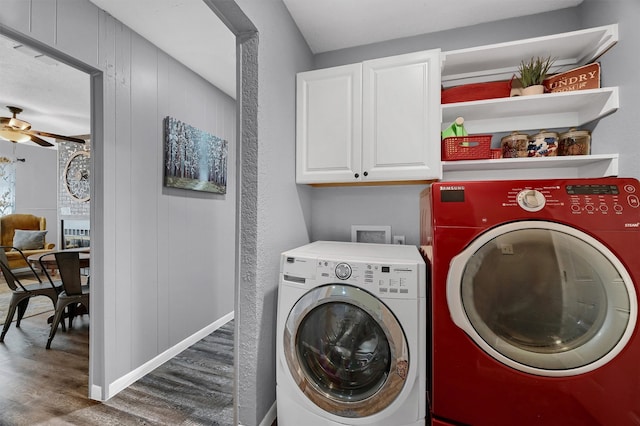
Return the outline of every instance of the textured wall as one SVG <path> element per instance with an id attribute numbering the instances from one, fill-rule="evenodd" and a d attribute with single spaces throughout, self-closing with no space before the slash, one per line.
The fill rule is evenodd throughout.
<path id="1" fill-rule="evenodd" d="M 580 22 L 576 8 L 567 8 L 552 12 L 498 21 L 450 30 L 404 38 L 329 52 L 319 54 L 314 57 L 315 68 L 322 68 L 356 62 L 376 58 L 429 49 L 440 48 L 445 51 L 472 47 L 575 30 L 580 28 Z"/>
<path id="2" fill-rule="evenodd" d="M 351 225 L 387 225 L 391 226 L 392 235 L 401 235 L 405 237 L 405 244 L 419 245 L 419 220 L 420 208 L 419 204 L 420 192 L 427 186 L 423 185 L 407 185 L 399 186 L 386 186 L 348 187 L 327 188 L 321 187 L 312 189 L 312 240 L 351 241 Z"/>
<path id="3" fill-rule="evenodd" d="M 256 75 L 246 75 L 248 85 L 242 87 L 242 98 L 251 91 L 257 90 L 257 105 L 242 105 L 243 109 L 257 107 L 256 123 L 242 119 L 243 127 L 250 133 L 242 136 L 243 163 L 242 188 L 248 192 L 242 194 L 241 243 L 240 275 L 235 316 L 238 322 L 237 351 L 238 387 L 237 392 L 238 420 L 241 425 L 254 426 L 269 420 L 265 418 L 275 401 L 275 334 L 279 264 L 279 254 L 283 251 L 309 242 L 309 188 L 295 186 L 295 73 L 311 68 L 311 53 L 285 7 L 280 1 L 238 0 L 237 4 L 258 30 L 258 36 L 246 45 L 249 61 L 253 61 L 249 52 L 257 46 L 257 85 L 254 79 Z M 245 142 L 250 142 L 257 141 L 256 149 L 245 146 Z M 246 195 L 253 199 L 245 200 Z"/>
<path id="4" fill-rule="evenodd" d="M 638 69 L 640 69 L 640 55 L 638 55 L 638 45 L 640 38 L 640 27 L 637 22 L 640 17 L 640 2 L 636 0 L 585 0 L 580 7 L 580 17 L 585 28 L 618 23 L 619 29 L 619 42 L 608 52 L 600 58 L 602 86 L 620 86 L 620 109 L 612 115 L 603 118 L 589 126 L 592 130 L 592 150 L 593 154 L 620 153 L 619 167 L 621 176 L 640 178 L 640 149 L 638 148 L 637 125 L 640 114 L 640 85 L 638 79 Z"/>

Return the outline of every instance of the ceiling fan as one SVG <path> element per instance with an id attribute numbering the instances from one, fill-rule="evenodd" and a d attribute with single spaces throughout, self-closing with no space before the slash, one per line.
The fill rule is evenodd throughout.
<path id="1" fill-rule="evenodd" d="M 0 138 L 16 143 L 23 142 L 32 141 L 42 146 L 53 146 L 53 144 L 39 137 L 41 136 L 84 144 L 86 142 L 83 139 L 44 132 L 31 129 L 31 123 L 19 119 L 15 116 L 23 111 L 21 108 L 13 106 L 7 106 L 13 115 L 13 117 L 0 117 Z"/>

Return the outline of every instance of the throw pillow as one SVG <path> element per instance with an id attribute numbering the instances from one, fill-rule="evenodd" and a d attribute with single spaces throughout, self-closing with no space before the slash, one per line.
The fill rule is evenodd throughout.
<path id="1" fill-rule="evenodd" d="M 42 231 L 36 231 L 22 230 L 16 229 L 15 232 L 13 242 L 13 246 L 21 250 L 26 250 L 43 249 L 45 242 L 45 236 L 47 232 L 46 230 Z"/>

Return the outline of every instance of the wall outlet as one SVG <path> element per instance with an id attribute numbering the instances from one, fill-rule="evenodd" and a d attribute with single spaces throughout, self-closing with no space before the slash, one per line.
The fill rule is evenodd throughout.
<path id="1" fill-rule="evenodd" d="M 512 255 L 514 254 L 513 247 L 511 244 L 502 244 L 501 247 L 501 251 L 503 255 Z"/>
<path id="2" fill-rule="evenodd" d="M 392 238 L 392 242 L 393 244 L 397 244 L 404 245 L 405 243 L 405 236 L 403 235 L 394 235 Z"/>

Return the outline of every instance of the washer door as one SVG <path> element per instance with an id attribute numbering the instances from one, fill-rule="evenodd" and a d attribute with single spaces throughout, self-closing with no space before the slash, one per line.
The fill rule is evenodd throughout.
<path id="1" fill-rule="evenodd" d="M 587 234 L 570 227 L 550 222 L 536 221 L 522 221 L 496 227 L 483 234 L 452 260 L 447 281 L 447 300 L 452 319 L 461 328 L 487 353 L 497 360 L 520 371 L 545 376 L 567 376 L 580 374 L 596 369 L 614 358 L 624 347 L 634 331 L 637 315 L 637 299 L 631 277 L 622 264 L 608 248 Z"/>
<path id="2" fill-rule="evenodd" d="M 333 284 L 315 288 L 298 300 L 289 315 L 285 325 L 283 345 L 288 367 L 299 388 L 312 402 L 325 411 L 339 416 L 352 418 L 369 416 L 385 409 L 393 402 L 403 388 L 409 367 L 409 357 L 406 337 L 396 318 L 383 302 L 366 291 L 349 285 Z"/>

